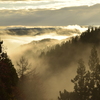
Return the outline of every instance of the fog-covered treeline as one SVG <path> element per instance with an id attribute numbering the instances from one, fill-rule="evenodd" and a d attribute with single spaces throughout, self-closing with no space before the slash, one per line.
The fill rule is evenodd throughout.
<path id="1" fill-rule="evenodd" d="M 44 90 L 45 88 L 44 87 L 40 76 L 39 73 L 37 73 L 35 69 L 30 69 L 29 65 L 30 66 L 32 66 L 26 58 L 22 56 L 21 59 L 19 56 L 18 62 L 17 60 L 15 67 L 13 64 L 6 52 L 3 51 L 3 45 L 2 47 L 3 41 L 0 41 L 0 99 L 3 100 L 34 100 L 32 99 L 39 100 L 45 100 L 45 94 L 44 96 L 45 90 Z M 16 64 L 18 66 L 16 70 L 15 68 Z"/>
<path id="2" fill-rule="evenodd" d="M 0 36 L 4 41 L 5 45 L 7 48 L 7 50 L 8 54 L 12 55 L 14 49 L 14 51 L 16 50 L 17 53 L 18 51 L 17 52 L 16 47 L 17 49 L 20 45 L 27 44 L 31 43 L 31 47 L 38 46 L 38 47 L 38 48 L 36 47 L 35 47 L 34 51 L 38 49 L 40 49 L 39 50 L 44 48 L 44 46 L 43 46 L 39 48 L 39 47 L 41 45 L 37 46 L 41 43 L 39 42 L 44 39 L 49 39 L 49 41 L 50 39 L 49 44 L 46 44 L 48 48 L 48 45 L 52 46 L 52 45 L 56 45 L 54 44 L 59 42 L 59 43 L 62 41 L 57 41 L 56 43 L 56 40 L 62 40 L 67 38 L 67 39 L 71 37 L 76 35 L 80 35 L 81 33 L 82 32 L 86 30 L 87 30 L 87 26 L 83 26 L 75 25 L 72 26 L 68 25 L 70 26 L 60 27 L 62 26 L 56 27 L 53 26 L 49 27 L 50 26 L 46 27 L 35 27 L 31 28 L 25 27 L 5 27 L 5 29 L 0 29 Z M 54 43 L 52 43 L 51 39 L 52 41 L 52 39 L 56 39 Z M 33 45 L 35 44 L 32 45 L 32 40 L 33 42 L 34 43 L 38 43 L 39 44 Z M 25 47 L 28 48 L 30 47 Z M 50 43 L 51 40 L 51 44 Z M 44 43 L 42 44 L 44 45 Z"/>
<path id="3" fill-rule="evenodd" d="M 92 100 L 97 100 L 96 96 L 97 97 L 99 98 L 99 76 L 99 66 L 100 68 L 99 59 L 99 54 L 100 46 L 99 48 L 100 42 L 100 28 L 91 27 L 93 28 L 88 28 L 88 30 L 84 32 L 79 36 L 76 36 L 69 39 L 71 40 L 64 41 L 58 44 L 52 45 L 47 50 L 43 49 L 41 53 L 35 52 L 34 52 L 36 47 L 37 49 L 39 45 L 34 47 L 35 48 L 31 47 L 33 45 L 40 44 L 41 47 L 45 45 L 42 44 L 48 45 L 46 44 L 51 43 L 51 41 L 55 42 L 55 40 L 46 39 L 36 42 L 32 42 L 26 45 L 19 47 L 24 49 L 23 47 L 27 48 L 29 44 L 29 47 L 31 48 L 25 49 L 24 53 L 21 49 L 19 49 L 19 53 L 16 53 L 17 49 L 15 51 L 15 55 L 13 55 L 12 60 L 12 62 L 3 48 L 2 41 L 0 41 L 0 66 L 1 70 L 0 79 L 0 87 L 1 85 L 0 95 L 3 100 L 9 100 L 9 99 L 14 100 L 34 100 L 32 99 L 39 100 L 48 100 L 53 99 L 66 100 L 70 98 L 72 100 L 85 100 L 83 99 Z M 65 93 L 61 92 L 65 88 L 64 92 Z M 77 66 L 77 61 L 78 63 L 78 69 Z M 84 60 L 79 60 L 81 58 Z M 72 83 L 71 81 L 72 78 Z M 59 96 L 58 98 L 56 97 Z"/>
<path id="4" fill-rule="evenodd" d="M 53 48 L 47 52 L 46 53 L 44 52 L 41 53 L 41 57 L 44 59 L 49 59 L 47 60 L 50 66 L 50 69 L 55 72 L 57 72 L 57 70 L 60 71 L 59 69 L 62 69 L 66 67 L 69 67 L 72 62 L 74 63 L 78 61 L 79 58 L 80 60 L 80 57 L 86 58 L 86 61 L 89 54 L 89 52 L 92 47 L 92 45 L 96 44 L 95 45 L 99 48 L 100 42 L 100 28 L 97 28 L 93 27 L 95 28 L 90 28 L 86 31 L 84 32 L 79 36 L 74 37 L 70 40 L 65 42 L 66 43 L 62 43 L 62 45 L 57 44 L 59 45 L 57 45 Z"/>

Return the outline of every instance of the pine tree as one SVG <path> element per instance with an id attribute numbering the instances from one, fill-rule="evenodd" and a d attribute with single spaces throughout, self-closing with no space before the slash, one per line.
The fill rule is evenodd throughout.
<path id="1" fill-rule="evenodd" d="M 97 67 L 99 64 L 99 60 L 96 48 L 94 45 L 93 48 L 91 50 L 91 54 L 89 58 L 89 62 L 88 62 L 90 70 L 95 73 L 97 71 Z"/>
<path id="2" fill-rule="evenodd" d="M 5 54 L 2 50 L 2 45 L 3 41 L 0 45 L 1 48 L 0 49 L 1 53 L 0 51 L 0 84 L 1 82 L 0 87 L 3 87 L 1 88 L 0 89 L 0 100 L 8 100 L 12 99 L 10 100 L 14 99 L 15 94 L 14 93 L 13 91 L 16 86 L 18 81 L 18 77 L 15 69 L 13 64 L 12 63 L 12 62 L 9 58 L 6 52 Z"/>
<path id="3" fill-rule="evenodd" d="M 70 93 L 68 91 L 64 90 L 63 94 L 60 90 L 59 92 L 60 96 L 59 95 L 58 100 L 69 100 L 70 98 Z"/>
<path id="4" fill-rule="evenodd" d="M 78 63 L 77 74 L 73 80 L 70 80 L 75 84 L 74 89 L 75 91 L 79 97 L 80 100 L 86 100 L 87 96 L 87 89 L 85 81 L 86 82 L 85 76 L 86 74 L 86 69 L 84 63 L 84 62 L 81 58 Z"/>
<path id="5" fill-rule="evenodd" d="M 100 67 L 99 60 L 96 48 L 94 45 L 91 51 L 91 54 L 89 60 L 89 64 L 88 62 L 91 73 L 90 78 L 90 85 L 89 88 L 91 93 L 90 97 L 91 95 L 91 100 L 97 100 L 98 99 L 99 100 L 100 98 L 99 93 L 100 95 Z"/>

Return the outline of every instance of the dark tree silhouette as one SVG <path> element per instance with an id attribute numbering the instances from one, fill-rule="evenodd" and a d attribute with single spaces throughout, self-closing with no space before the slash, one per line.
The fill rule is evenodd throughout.
<path id="1" fill-rule="evenodd" d="M 87 31 L 83 32 L 80 36 L 75 36 L 77 37 L 70 38 L 70 40 L 62 43 L 62 44 L 57 45 L 49 50 L 50 51 L 45 52 L 45 51 L 41 53 L 41 57 L 48 63 L 50 67 L 49 70 L 50 70 L 56 73 L 57 72 L 62 70 L 63 68 L 68 67 L 69 67 L 72 62 L 76 63 L 75 62 L 79 59 L 80 59 L 80 56 L 84 56 L 84 52 L 88 53 L 88 51 L 92 45 L 96 45 L 98 47 L 100 44 L 100 28 L 90 27 Z"/>
<path id="2" fill-rule="evenodd" d="M 100 68 L 99 59 L 96 48 L 95 47 L 94 45 L 92 49 L 91 48 L 91 53 L 90 53 L 88 65 L 89 65 L 89 70 L 86 71 L 86 68 L 82 59 L 80 59 L 78 63 L 77 74 L 73 80 L 71 80 L 74 84 L 74 93 L 73 91 L 71 95 L 70 92 L 63 91 L 65 92 L 63 93 L 60 92 L 60 97 L 58 97 L 58 100 L 100 100 Z M 72 98 L 73 96 L 74 98 L 74 99 Z"/>
<path id="3" fill-rule="evenodd" d="M 61 91 L 59 91 L 60 97 L 58 97 L 58 100 L 69 100 L 70 98 L 70 93 L 67 91 L 65 89 L 63 94 Z"/>
<path id="4" fill-rule="evenodd" d="M 87 89 L 85 81 L 86 82 L 85 76 L 86 72 L 86 69 L 84 63 L 82 59 L 80 59 L 78 63 L 77 74 L 73 80 L 70 80 L 75 84 L 74 89 L 75 91 L 78 95 L 80 99 L 81 100 L 86 100 L 87 98 Z"/>
<path id="5" fill-rule="evenodd" d="M 0 43 L 0 100 L 11 100 L 9 99 L 13 100 L 15 98 L 14 89 L 16 88 L 18 81 L 18 77 L 15 69 L 13 64 L 12 63 L 12 62 L 9 58 L 6 52 L 5 54 L 2 49 L 2 45 Z"/>
<path id="6" fill-rule="evenodd" d="M 17 72 L 21 80 L 22 79 L 23 79 L 25 75 L 29 70 L 30 64 L 28 60 L 29 59 L 27 59 L 23 56 L 19 59 L 20 60 L 16 62 L 18 69 L 17 67 Z"/>
<path id="7" fill-rule="evenodd" d="M 97 67 L 99 64 L 99 60 L 96 48 L 94 45 L 93 48 L 91 50 L 91 54 L 89 58 L 89 62 L 88 62 L 90 70 L 93 72 L 96 72 L 97 68 Z"/>
<path id="8" fill-rule="evenodd" d="M 90 76 L 90 84 L 89 88 L 91 92 L 91 96 L 90 94 L 91 98 L 91 100 L 95 100 L 100 99 L 100 95 L 99 97 L 100 91 L 100 67 L 99 60 L 96 48 L 94 45 L 91 51 L 91 54 L 89 58 L 89 64 L 88 62 L 91 73 Z"/>
<path id="9" fill-rule="evenodd" d="M 64 92 L 59 91 L 60 97 L 59 95 L 58 100 L 79 100 L 79 98 L 76 92 L 69 92 L 64 89 Z"/>

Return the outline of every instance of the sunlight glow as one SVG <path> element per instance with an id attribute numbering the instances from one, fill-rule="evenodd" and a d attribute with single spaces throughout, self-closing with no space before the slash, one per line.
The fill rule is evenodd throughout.
<path id="1" fill-rule="evenodd" d="M 16 35 L 9 35 L 5 32 L 9 29 L 13 29 L 20 28 L 18 29 L 22 28 L 24 29 L 27 28 L 56 28 L 60 29 L 58 28 L 73 30 L 77 29 L 78 30 L 81 32 L 85 31 L 86 30 L 88 29 L 84 26 L 85 27 L 77 25 L 62 26 L 25 26 L 19 25 L 17 26 L 4 26 L 6 27 L 2 26 L 0 28 L 0 34 L 1 32 L 0 36 L 2 40 L 3 39 L 5 43 L 4 42 L 5 46 L 5 47 L 9 48 L 7 50 L 8 53 L 20 46 L 20 45 L 27 44 L 33 41 L 36 41 L 48 38 L 51 39 L 55 39 L 60 40 L 69 38 L 73 36 L 79 35 L 81 34 L 73 33 L 69 35 L 66 33 L 67 34 L 62 34 L 62 35 L 55 33 L 57 32 L 51 33 L 47 33 L 34 36 L 32 35 L 24 35 L 20 36 Z M 4 29 L 6 30 L 3 30 Z"/>
<path id="2" fill-rule="evenodd" d="M 44 35 L 42 36 L 37 36 L 32 40 L 39 40 L 46 39 L 47 38 L 60 40 L 68 38 L 70 36 L 63 36 L 57 35 L 59 36 L 55 35 L 54 36 L 52 35 Z"/>
<path id="3" fill-rule="evenodd" d="M 78 26 L 80 25 L 68 25 L 68 26 L 64 28 L 69 29 L 77 29 L 81 32 L 83 32 L 87 30 L 89 28 Z"/>
<path id="4" fill-rule="evenodd" d="M 65 7 L 78 6 L 85 6 L 83 5 L 91 6 L 95 4 L 100 3 L 100 0 L 40 0 L 38 1 L 34 0 L 18 1 L 17 0 L 13 1 L 6 1 L 2 0 L 4 1 L 0 1 L 0 9 L 7 9 L 11 10 L 12 9 L 16 10 L 21 9 L 52 9 L 50 10 L 56 9 L 60 9 Z"/>

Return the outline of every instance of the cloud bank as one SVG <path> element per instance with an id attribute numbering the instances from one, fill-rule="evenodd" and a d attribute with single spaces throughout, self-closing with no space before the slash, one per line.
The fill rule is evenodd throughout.
<path id="1" fill-rule="evenodd" d="M 7 49 L 8 53 L 11 52 L 11 53 L 16 50 L 13 49 L 15 49 L 21 45 L 29 43 L 33 41 L 39 41 L 43 39 L 55 39 L 60 40 L 68 38 L 76 35 L 80 35 L 81 33 L 82 32 L 86 30 L 87 30 L 87 28 L 82 26 L 83 27 L 76 25 L 72 25 L 74 26 L 69 25 L 71 26 L 61 27 L 62 26 L 58 27 L 43 27 L 45 28 L 38 27 L 28 28 L 24 26 L 25 27 L 8 27 L 4 30 L 1 30 L 0 32 L 0 36 L 2 40 L 4 40 L 5 47 L 9 48 Z M 61 41 L 57 42 L 58 43 Z M 53 42 L 52 45 L 54 44 Z"/>
<path id="2" fill-rule="evenodd" d="M 0 1 L 0 9 L 10 9 L 8 10 L 13 9 L 11 10 L 16 9 L 16 10 L 25 9 L 51 9 L 51 10 L 64 8 L 65 7 L 80 6 L 85 6 L 83 5 L 91 6 L 95 4 L 96 4 L 100 3 L 100 1 L 98 0 L 91 0 L 93 1 L 89 0 L 28 0 L 24 1 L 26 0 L 18 1 L 17 0 L 11 1 L 6 0 L 8 1 L 6 1 L 2 0 L 4 1 Z"/>
<path id="3" fill-rule="evenodd" d="M 35 10 L 31 9 L 26 9 L 28 10 L 23 9 L 19 10 L 0 10 L 0 26 L 18 25 L 35 26 L 58 26 L 75 25 L 75 24 L 82 25 L 99 25 L 99 20 L 100 12 L 99 14 L 100 5 L 98 4 L 99 5 L 95 5 L 90 7 L 86 6 L 76 7 L 69 7 L 56 10 L 40 9 Z"/>

